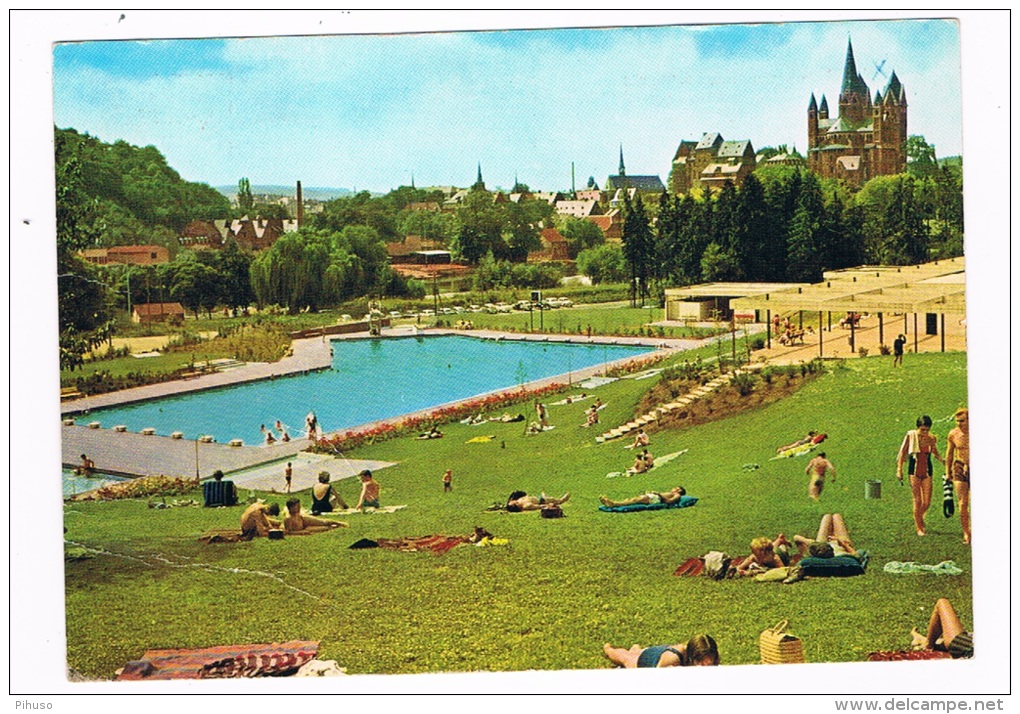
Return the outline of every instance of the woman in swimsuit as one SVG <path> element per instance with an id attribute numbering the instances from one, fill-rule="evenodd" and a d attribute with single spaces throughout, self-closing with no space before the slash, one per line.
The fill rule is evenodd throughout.
<path id="1" fill-rule="evenodd" d="M 687 643 L 642 648 L 637 644 L 628 649 L 615 647 L 608 643 L 604 645 L 604 653 L 615 665 L 626 668 L 640 668 L 686 666 L 717 666 L 719 662 L 718 648 L 713 638 L 705 634 L 694 635 Z"/>
<path id="2" fill-rule="evenodd" d="M 926 536 L 925 515 L 930 506 L 932 491 L 932 456 L 940 462 L 945 463 L 938 451 L 937 437 L 930 433 L 932 422 L 930 416 L 924 415 L 916 420 L 917 429 L 907 432 L 897 457 L 897 478 L 902 484 L 903 478 L 903 465 L 907 462 L 913 499 L 913 517 L 918 536 Z"/>
<path id="3" fill-rule="evenodd" d="M 312 505 L 311 509 L 313 516 L 322 513 L 332 512 L 336 508 L 346 510 L 347 506 L 341 497 L 333 491 L 330 482 L 330 474 L 323 470 L 318 477 L 318 483 L 313 487 L 312 496 Z"/>

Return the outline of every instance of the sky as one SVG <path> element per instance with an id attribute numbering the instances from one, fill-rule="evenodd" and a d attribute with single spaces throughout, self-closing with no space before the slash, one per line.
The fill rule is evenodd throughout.
<path id="1" fill-rule="evenodd" d="M 749 139 L 755 148 L 784 144 L 806 150 L 806 111 L 811 94 L 826 95 L 835 116 L 848 39 L 852 40 L 858 70 L 875 95 L 894 70 L 907 90 L 910 134 L 923 134 L 942 157 L 962 153 L 959 25 L 953 20 L 890 20 L 487 31 L 432 33 L 62 42 L 53 48 L 54 122 L 106 140 L 156 146 L 186 180 L 234 186 L 242 175 L 253 183 L 353 188 L 384 192 L 403 184 L 470 186 L 480 165 L 488 187 L 511 187 L 516 177 L 536 190 L 570 189 L 572 161 L 578 188 L 592 175 L 600 185 L 617 169 L 621 144 L 628 174 L 658 174 L 665 182 L 679 141 L 698 140 L 704 132 L 718 132 L 727 140 Z M 685 13 L 653 18 L 683 22 Z"/>

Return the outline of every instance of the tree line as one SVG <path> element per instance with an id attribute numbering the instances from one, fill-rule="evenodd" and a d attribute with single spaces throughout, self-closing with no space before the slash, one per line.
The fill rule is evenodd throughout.
<path id="1" fill-rule="evenodd" d="M 904 265 L 963 254 L 962 176 L 957 166 L 930 164 L 920 171 L 874 178 L 856 192 L 840 181 L 824 181 L 805 169 L 786 166 L 764 168 L 748 175 L 739 188 L 728 182 L 718 191 L 679 196 L 665 193 L 651 206 L 640 196 L 625 201 L 622 245 L 617 254 L 610 245 L 578 255 L 578 268 L 596 280 L 626 278 L 644 297 L 654 285 L 659 289 L 709 281 L 820 282 L 823 271 L 865 264 Z"/>

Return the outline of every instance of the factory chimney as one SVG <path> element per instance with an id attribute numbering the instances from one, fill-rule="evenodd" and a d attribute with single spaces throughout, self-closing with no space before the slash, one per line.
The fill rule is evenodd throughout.
<path id="1" fill-rule="evenodd" d="M 299 180 L 296 184 L 296 194 L 297 210 L 296 215 L 297 225 L 300 230 L 303 224 L 303 202 L 301 181 Z"/>

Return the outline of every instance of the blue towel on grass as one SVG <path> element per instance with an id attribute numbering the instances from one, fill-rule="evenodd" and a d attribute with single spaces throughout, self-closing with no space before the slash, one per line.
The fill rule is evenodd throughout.
<path id="1" fill-rule="evenodd" d="M 677 508 L 681 508 L 693 506 L 697 503 L 698 497 L 682 496 L 678 501 L 671 504 L 662 503 L 654 504 L 636 504 L 610 507 L 603 505 L 599 505 L 599 510 L 606 512 L 628 512 L 658 510 Z"/>

